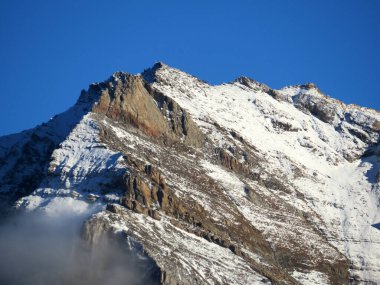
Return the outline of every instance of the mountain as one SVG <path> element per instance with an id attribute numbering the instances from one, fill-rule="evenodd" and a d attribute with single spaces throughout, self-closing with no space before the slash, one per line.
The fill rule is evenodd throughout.
<path id="1" fill-rule="evenodd" d="M 86 214 L 81 237 L 95 248 L 103 234 L 116 236 L 128 241 L 130 252 L 140 256 L 147 274 L 158 284 L 378 284 L 380 280 L 380 232 L 376 226 L 380 221 L 380 148 L 379 143 L 380 115 L 378 111 L 344 103 L 325 95 L 313 84 L 290 86 L 275 90 L 248 77 L 241 77 L 232 82 L 215 86 L 162 63 L 158 63 L 138 75 L 117 72 L 104 82 L 91 84 L 87 90 L 83 90 L 75 106 L 33 129 L 0 138 L 0 192 L 2 215 L 6 216 L 13 209 L 59 216 L 67 211 L 81 218 Z"/>

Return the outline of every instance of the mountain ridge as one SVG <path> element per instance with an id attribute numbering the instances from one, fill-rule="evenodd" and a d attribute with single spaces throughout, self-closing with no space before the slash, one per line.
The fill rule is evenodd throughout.
<path id="1" fill-rule="evenodd" d="M 379 158 L 377 150 L 379 141 L 380 117 L 378 111 L 348 105 L 324 95 L 313 85 L 298 85 L 275 90 L 253 80 L 244 79 L 220 85 L 212 85 L 162 63 L 158 63 L 138 76 L 117 71 L 108 80 L 90 85 L 89 89 L 83 91 L 73 107 L 49 121 L 23 134 L 23 138 L 12 144 L 8 138 L 0 138 L 0 163 L 1 197 L 8 197 L 10 205 L 16 204 L 19 209 L 44 211 L 51 215 L 64 209 L 94 213 L 85 224 L 83 236 L 94 243 L 102 232 L 122 233 L 140 244 L 161 270 L 161 284 L 340 284 L 348 282 L 375 282 L 379 279 L 380 265 L 376 254 L 380 240 L 372 225 L 380 218 L 379 203 Z M 231 274 L 231 268 L 238 270 L 238 275 Z"/>

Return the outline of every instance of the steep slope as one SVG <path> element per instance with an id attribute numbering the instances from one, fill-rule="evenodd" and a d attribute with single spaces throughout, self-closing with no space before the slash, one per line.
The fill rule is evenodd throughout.
<path id="1" fill-rule="evenodd" d="M 326 96 L 313 84 L 286 87 L 277 91 L 244 76 L 231 83 L 213 86 L 176 69 L 159 63 L 139 75 L 118 72 L 105 82 L 93 84 L 81 96 L 74 107 L 43 125 L 21 134 L 0 138 L 0 163 L 1 195 L 18 208 L 43 211 L 49 214 L 65 211 L 92 214 L 83 227 L 83 238 L 96 245 L 102 233 L 113 233 L 133 240 L 135 245 L 140 246 L 161 270 L 160 284 L 328 284 L 367 283 L 380 281 L 380 232 L 372 225 L 380 221 L 379 198 L 379 143 L 380 115 L 377 111 L 345 104 Z"/>

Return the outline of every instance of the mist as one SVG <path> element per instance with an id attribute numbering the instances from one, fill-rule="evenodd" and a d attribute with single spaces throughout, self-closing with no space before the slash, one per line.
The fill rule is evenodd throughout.
<path id="1" fill-rule="evenodd" d="M 16 216 L 8 219 L 0 225 L 0 284 L 18 284 L 22 285 L 35 284 L 45 285 L 49 284 L 108 284 L 115 285 L 124 284 L 128 285 L 149 284 L 159 284 L 160 275 L 158 267 L 148 258 L 141 255 L 137 256 L 127 246 L 125 237 L 115 236 L 111 237 L 104 235 L 96 245 L 91 246 L 82 239 L 80 234 L 84 219 L 76 216 L 64 215 L 52 217 L 39 213 L 29 213 Z"/>

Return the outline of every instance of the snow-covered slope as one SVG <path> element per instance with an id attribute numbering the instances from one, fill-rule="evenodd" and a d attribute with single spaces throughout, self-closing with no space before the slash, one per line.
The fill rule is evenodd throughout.
<path id="1" fill-rule="evenodd" d="M 19 208 L 57 213 L 62 210 L 76 212 L 82 220 L 84 214 L 96 213 L 86 223 L 83 236 L 94 244 L 102 232 L 123 233 L 140 245 L 161 270 L 160 284 L 320 284 L 375 283 L 380 281 L 380 231 L 371 226 L 380 222 L 379 165 L 379 143 L 380 115 L 377 111 L 343 103 L 326 96 L 313 84 L 290 86 L 277 91 L 246 77 L 239 78 L 231 83 L 213 86 L 181 71 L 160 63 L 136 76 L 118 72 L 107 81 L 91 85 L 72 109 L 56 117 L 46 124 L 20 134 L 0 138 L 0 163 L 1 195 Z M 22 185 L 23 191 L 12 194 Z"/>
<path id="2" fill-rule="evenodd" d="M 340 102 L 325 96 L 314 86 L 301 86 L 287 87 L 275 92 L 284 96 L 287 100 L 276 100 L 268 90 L 257 88 L 237 82 L 215 86 L 211 86 L 178 70 L 163 66 L 155 72 L 154 88 L 176 100 L 183 108 L 189 111 L 195 121 L 222 147 L 228 147 L 228 142 L 220 139 L 218 132 L 211 124 L 216 123 L 227 130 L 236 132 L 266 157 L 265 166 L 268 172 L 284 175 L 305 198 L 306 204 L 320 216 L 325 224 L 324 232 L 327 239 L 352 261 L 351 274 L 370 280 L 380 280 L 380 235 L 378 230 L 371 226 L 380 220 L 379 197 L 379 188 L 375 176 L 379 169 L 379 157 L 362 158 L 367 148 L 379 140 L 379 112 L 351 105 L 347 106 Z M 293 165 L 304 170 L 304 175 L 298 178 L 294 177 Z M 331 118 L 331 122 L 324 122 L 318 115 L 326 110 Z M 229 181 L 228 175 L 220 174 L 221 181 Z M 305 105 L 312 105 L 314 114 L 305 109 Z M 296 200 L 289 203 L 298 203 Z"/>

